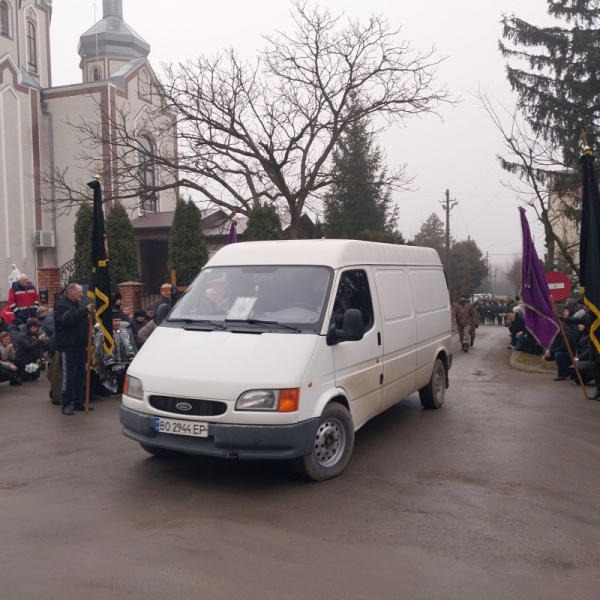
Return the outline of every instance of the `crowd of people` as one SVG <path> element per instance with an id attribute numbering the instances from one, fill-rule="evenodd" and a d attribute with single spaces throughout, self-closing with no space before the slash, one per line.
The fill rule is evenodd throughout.
<path id="1" fill-rule="evenodd" d="M 543 348 L 526 326 L 524 307 L 519 296 L 505 301 L 470 301 L 466 295 L 462 295 L 457 303 L 453 305 L 453 325 L 458 331 L 462 350 L 467 353 L 474 344 L 476 330 L 480 324 L 491 325 L 505 325 L 508 329 L 510 342 L 507 349 L 539 356 L 543 362 L 555 361 L 557 369 L 556 382 L 572 381 L 574 385 L 580 385 L 574 362 L 576 363 L 584 385 L 596 384 L 596 391 L 590 398 L 594 400 L 600 400 L 600 356 L 590 338 L 590 329 L 594 320 L 582 298 L 568 298 L 563 306 L 561 305 L 559 315 L 565 334 L 558 332 L 549 348 Z"/>
<path id="2" fill-rule="evenodd" d="M 84 402 L 86 395 L 88 335 L 90 317 L 94 307 L 83 299 L 83 287 L 75 283 L 69 284 L 52 309 L 41 305 L 39 293 L 24 273 L 11 287 L 7 306 L 0 312 L 0 382 L 9 382 L 9 386 L 20 386 L 25 383 L 38 381 L 42 371 L 46 370 L 51 384 L 50 397 L 53 403 L 62 405 L 62 414 L 69 416 L 85 409 Z M 126 370 L 141 347 L 168 313 L 172 305 L 174 293 L 171 284 L 164 284 L 158 299 L 150 309 L 132 312 L 130 308 L 122 306 L 121 294 L 114 294 L 111 302 L 114 352 L 107 352 L 103 333 L 96 324 L 92 339 L 92 355 L 90 379 L 90 400 L 99 402 L 105 396 L 122 394 Z"/>

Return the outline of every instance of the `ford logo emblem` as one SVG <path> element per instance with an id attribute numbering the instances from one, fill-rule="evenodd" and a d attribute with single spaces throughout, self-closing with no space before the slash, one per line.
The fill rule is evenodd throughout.
<path id="1" fill-rule="evenodd" d="M 192 405 L 186 402 L 181 402 L 176 404 L 176 407 L 178 410 L 187 412 L 193 409 Z"/>

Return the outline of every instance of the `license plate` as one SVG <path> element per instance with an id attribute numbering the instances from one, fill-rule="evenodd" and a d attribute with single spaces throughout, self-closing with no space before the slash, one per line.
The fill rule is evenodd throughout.
<path id="1" fill-rule="evenodd" d="M 155 431 L 161 433 L 199 437 L 208 437 L 208 424 L 199 422 L 194 422 L 172 419 L 167 419 L 160 417 L 155 417 Z"/>

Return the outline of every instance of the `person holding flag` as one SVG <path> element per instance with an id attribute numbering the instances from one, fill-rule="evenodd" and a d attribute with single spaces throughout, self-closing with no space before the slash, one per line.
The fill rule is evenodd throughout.
<path id="1" fill-rule="evenodd" d="M 75 411 L 85 411 L 86 353 L 89 315 L 93 309 L 92 305 L 85 306 L 80 303 L 83 297 L 82 286 L 76 283 L 72 283 L 67 286 L 65 293 L 57 300 L 54 310 L 56 333 L 56 345 L 60 356 L 61 372 L 61 391 L 62 415 L 73 416 Z"/>

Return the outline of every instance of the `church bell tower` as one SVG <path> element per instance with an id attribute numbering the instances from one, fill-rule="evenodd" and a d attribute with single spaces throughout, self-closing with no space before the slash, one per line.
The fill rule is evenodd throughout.
<path id="1" fill-rule="evenodd" d="M 132 60 L 149 57 L 150 45 L 123 20 L 123 0 L 103 0 L 103 18 L 81 36 L 78 51 L 81 58 L 80 65 L 84 82 L 91 82 L 104 80 L 111 77 Z"/>

